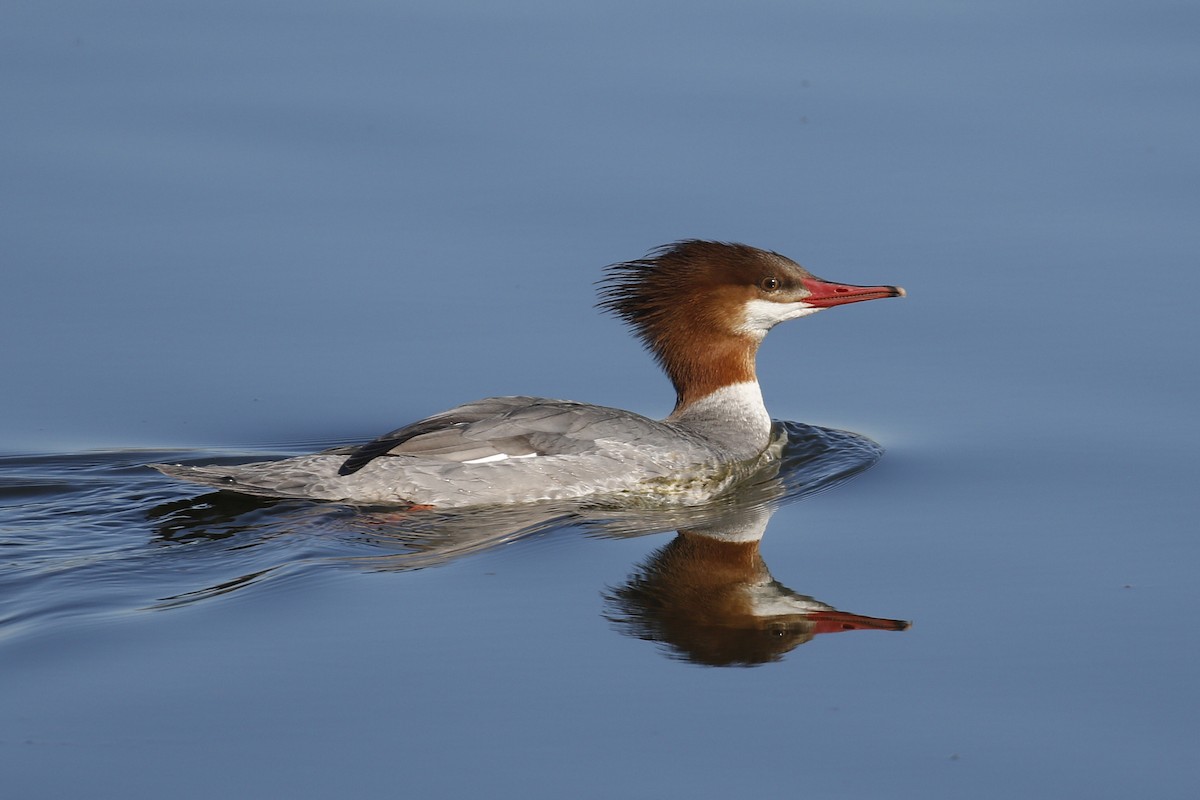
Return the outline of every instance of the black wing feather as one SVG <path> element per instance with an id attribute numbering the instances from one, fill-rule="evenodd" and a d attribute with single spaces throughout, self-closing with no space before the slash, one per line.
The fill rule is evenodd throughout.
<path id="1" fill-rule="evenodd" d="M 357 472 L 373 459 L 386 454 L 399 445 L 415 437 L 454 425 L 473 421 L 478 418 L 468 414 L 460 415 L 441 415 L 429 418 L 392 431 L 364 444 L 354 447 L 346 460 L 338 470 L 338 474 L 344 476 Z"/>
<path id="2" fill-rule="evenodd" d="M 360 470 L 373 459 L 388 454 L 395 448 L 410 440 L 426 434 L 499 416 L 510 410 L 525 407 L 536 399 L 522 396 L 489 398 L 460 406 L 394 430 L 364 444 L 348 448 L 336 448 L 331 454 L 349 454 L 337 473 L 343 476 L 350 475 Z"/>

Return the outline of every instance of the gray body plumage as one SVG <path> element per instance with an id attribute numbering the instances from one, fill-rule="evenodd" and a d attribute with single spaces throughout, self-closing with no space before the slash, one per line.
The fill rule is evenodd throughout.
<path id="1" fill-rule="evenodd" d="M 307 456 L 234 466 L 152 465 L 166 474 L 220 489 L 273 497 L 299 497 L 367 504 L 414 504 L 444 508 L 604 496 L 617 503 L 624 494 L 670 502 L 694 502 L 708 498 L 755 469 L 773 454 L 758 430 L 732 430 L 726 417 L 719 442 L 696 428 L 708 428 L 705 418 L 656 421 L 627 411 L 567 401 L 518 396 L 489 398 L 463 405 L 389 433 L 363 446 L 339 448 Z M 362 465 L 343 475 L 345 465 L 364 453 Z M 746 423 L 758 428 L 762 421 L 754 417 Z"/>

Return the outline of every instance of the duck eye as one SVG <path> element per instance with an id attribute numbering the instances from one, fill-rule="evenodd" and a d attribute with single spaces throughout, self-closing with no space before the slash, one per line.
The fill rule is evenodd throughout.
<path id="1" fill-rule="evenodd" d="M 760 283 L 760 286 L 764 291 L 771 292 L 777 291 L 780 287 L 781 284 L 778 278 L 772 276 L 764 278 Z"/>

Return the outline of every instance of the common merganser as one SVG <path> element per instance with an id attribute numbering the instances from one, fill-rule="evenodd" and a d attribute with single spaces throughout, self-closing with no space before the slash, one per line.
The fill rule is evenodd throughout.
<path id="1" fill-rule="evenodd" d="M 232 466 L 150 465 L 166 474 L 216 488 L 248 494 L 437 509 L 604 496 L 618 503 L 648 497 L 667 502 L 694 502 L 712 497 L 778 455 L 778 443 L 755 373 L 756 349 L 774 325 L 834 306 L 905 294 L 895 286 L 854 286 L 823 281 L 780 254 L 745 245 L 688 239 L 655 250 L 642 259 L 610 265 L 601 283 L 599 306 L 625 321 L 666 372 L 676 391 L 676 407 L 662 422 L 623 410 L 568 401 L 521 396 L 493 397 L 462 405 L 393 431 L 367 443 L 294 458 Z"/>

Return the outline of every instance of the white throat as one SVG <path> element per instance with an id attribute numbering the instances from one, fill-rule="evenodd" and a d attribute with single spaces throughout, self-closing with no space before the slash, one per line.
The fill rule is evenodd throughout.
<path id="1" fill-rule="evenodd" d="M 724 386 L 673 413 L 667 421 L 679 424 L 709 439 L 720 442 L 732 450 L 748 452 L 747 457 L 761 452 L 770 441 L 771 419 L 763 401 L 761 390 L 757 381 L 745 381 Z"/>

